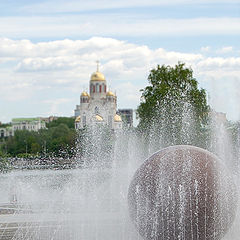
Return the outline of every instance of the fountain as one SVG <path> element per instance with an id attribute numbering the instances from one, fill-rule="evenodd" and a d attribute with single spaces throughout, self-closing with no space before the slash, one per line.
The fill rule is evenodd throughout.
<path id="1" fill-rule="evenodd" d="M 130 215 L 136 227 L 145 240 L 185 239 L 192 240 L 198 239 L 213 240 L 218 240 L 222 238 L 231 226 L 235 216 L 237 197 L 236 189 L 233 181 L 227 169 L 220 161 L 217 157 L 205 150 L 196 147 L 180 145 L 166 148 L 152 155 L 149 159 L 145 161 L 135 174 L 129 188 L 128 198 Z"/>
<path id="2" fill-rule="evenodd" d="M 108 154 L 101 154 L 101 148 L 99 142 L 103 141 L 95 132 L 93 136 L 90 154 L 86 154 L 77 169 L 54 170 L 36 170 L 14 171 L 0 175 L 0 239 L 27 240 L 61 240 L 65 239 L 78 240 L 112 240 L 179 239 L 207 239 L 238 240 L 238 222 L 239 216 L 236 210 L 237 199 L 235 186 L 236 180 L 231 178 L 232 173 L 227 170 L 224 163 L 214 155 L 204 150 L 189 146 L 176 146 L 161 150 L 144 162 L 142 151 L 142 141 L 135 133 L 126 131 L 115 136 L 113 150 L 111 154 L 111 164 L 109 165 Z M 91 151 L 93 146 L 97 146 L 96 152 Z M 96 159 L 88 162 L 95 155 Z M 234 222 L 235 212 L 237 217 Z"/>

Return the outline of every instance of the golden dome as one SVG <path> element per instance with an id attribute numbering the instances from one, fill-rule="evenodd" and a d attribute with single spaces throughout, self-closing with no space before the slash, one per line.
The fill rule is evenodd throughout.
<path id="1" fill-rule="evenodd" d="M 99 115 L 98 114 L 95 116 L 95 120 L 99 122 L 103 121 L 103 118 Z"/>
<path id="2" fill-rule="evenodd" d="M 89 97 L 89 94 L 88 93 L 84 91 L 85 92 L 82 92 L 81 96 L 85 96 L 84 97 L 86 96 Z"/>
<path id="3" fill-rule="evenodd" d="M 105 81 L 105 77 L 101 72 L 98 71 L 94 72 L 91 76 L 91 81 Z"/>
<path id="4" fill-rule="evenodd" d="M 81 121 L 81 117 L 79 115 L 75 120 L 75 122 L 80 122 Z"/>
<path id="5" fill-rule="evenodd" d="M 114 116 L 114 121 L 117 122 L 122 122 L 121 116 L 117 114 Z"/>
<path id="6" fill-rule="evenodd" d="M 115 98 L 115 94 L 113 92 L 109 91 L 108 91 L 106 95 L 109 96 L 114 96 Z"/>

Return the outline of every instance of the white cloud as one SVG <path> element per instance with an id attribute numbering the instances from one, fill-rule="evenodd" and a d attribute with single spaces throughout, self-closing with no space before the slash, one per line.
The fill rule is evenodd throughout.
<path id="1" fill-rule="evenodd" d="M 25 58 L 17 65 L 16 70 L 19 71 L 45 71 L 64 70 L 71 69 L 77 65 L 77 62 L 73 62 L 73 59 L 68 59 L 68 57 L 63 57 L 59 56 L 61 57 L 54 57 L 48 58 L 50 57 L 42 58 Z"/>
<path id="2" fill-rule="evenodd" d="M 63 109 L 61 109 L 63 105 L 72 101 L 73 101 L 73 99 L 67 98 L 56 98 L 58 99 L 54 98 L 56 99 L 51 99 L 41 101 L 43 102 L 41 103 L 46 104 L 46 109 L 48 109 L 49 110 L 44 113 L 49 116 L 52 115 L 63 115 L 64 113 L 65 112 L 61 110 Z"/>
<path id="3" fill-rule="evenodd" d="M 235 35 L 240 32 L 240 18 L 199 18 L 177 19 L 172 19 L 150 18 L 152 17 L 144 18 L 140 15 L 119 14 L 98 14 L 91 15 L 60 15 L 49 17 L 44 16 L 22 17 L 0 17 L 0 27 L 2 36 L 6 36 L 12 38 L 20 38 L 23 36 L 30 38 L 46 37 L 51 38 L 62 38 L 68 36 L 76 38 L 94 36 L 113 36 L 117 37 L 122 36 L 134 37 L 147 36 L 189 36 L 212 35 Z"/>
<path id="4" fill-rule="evenodd" d="M 219 70 L 230 71 L 239 70 L 240 72 L 240 58 L 238 57 L 230 57 L 226 58 L 220 57 L 208 57 L 203 60 L 198 62 L 197 65 L 200 69 L 207 71 L 208 70 L 212 71 L 213 70 Z"/>
<path id="5" fill-rule="evenodd" d="M 125 104 L 132 108 L 135 107 L 135 103 L 139 101 L 141 95 L 140 91 L 139 86 L 132 84 L 134 83 L 128 82 L 124 82 L 126 83 L 121 83 L 117 85 L 116 84 L 116 89 L 118 89 L 116 93 L 124 97 Z M 142 87 L 144 87 L 143 85 L 142 83 Z"/>
<path id="6" fill-rule="evenodd" d="M 229 53 L 233 51 L 233 47 L 231 46 L 225 46 L 227 47 L 223 47 L 217 50 L 217 53 L 224 54 Z"/>
<path id="7" fill-rule="evenodd" d="M 199 53 L 189 53 L 169 51 L 161 48 L 155 50 L 143 45 L 136 45 L 110 38 L 106 38 L 95 37 L 87 40 L 64 40 L 34 43 L 28 40 L 22 40 L 0 39 L 0 51 L 6 64 L 0 66 L 0 80 L 1 90 L 0 101 L 11 104 L 15 102 L 17 109 L 19 105 L 24 113 L 24 101 L 28 102 L 30 111 L 31 107 L 35 112 L 63 115 L 73 111 L 75 105 L 79 103 L 79 97 L 81 90 L 87 90 L 91 73 L 96 69 L 96 60 L 101 60 L 101 71 L 105 74 L 107 81 L 109 87 L 110 84 L 113 91 L 117 90 L 119 108 L 127 107 L 130 105 L 134 108 L 139 104 L 140 94 L 139 90 L 147 85 L 147 77 L 150 70 L 158 64 L 173 65 L 178 63 L 178 61 L 184 62 L 193 68 L 195 77 L 199 80 L 201 85 L 205 87 L 212 93 L 215 94 L 212 82 L 217 83 L 218 93 L 221 92 L 223 100 L 233 96 L 229 92 L 236 92 L 235 82 L 240 81 L 240 57 L 207 57 Z M 230 112 L 230 107 L 225 104 L 220 104 L 220 101 L 214 101 L 215 106 L 224 112 Z M 221 87 L 226 88 L 228 85 L 229 91 L 222 91 Z M 10 118 L 14 117 L 13 111 Z M 37 106 L 33 104 L 37 102 Z"/>
<path id="8" fill-rule="evenodd" d="M 171 65 L 176 64 L 178 61 L 188 63 L 186 64 L 191 64 L 204 58 L 203 57 L 201 54 L 185 53 L 171 51 L 167 51 L 163 49 L 158 49 L 154 52 L 155 56 L 155 60 L 159 61 L 162 63 L 170 64 Z"/>
<path id="9" fill-rule="evenodd" d="M 207 52 L 210 51 L 211 47 L 210 49 L 210 46 L 204 46 L 206 47 L 201 47 L 201 51 L 203 52 Z"/>

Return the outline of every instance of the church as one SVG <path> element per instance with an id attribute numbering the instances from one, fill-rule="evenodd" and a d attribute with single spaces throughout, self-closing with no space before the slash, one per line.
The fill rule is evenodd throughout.
<path id="1" fill-rule="evenodd" d="M 121 130 L 123 125 L 122 121 L 121 116 L 117 114 L 117 96 L 111 91 L 107 90 L 107 85 L 105 77 L 99 70 L 99 66 L 97 64 L 97 71 L 92 74 L 90 79 L 89 86 L 89 93 L 85 91 L 81 93 L 80 100 L 80 105 L 77 105 L 75 111 L 75 129 L 81 129 L 87 126 L 89 127 L 99 125 L 106 125 L 112 130 Z"/>

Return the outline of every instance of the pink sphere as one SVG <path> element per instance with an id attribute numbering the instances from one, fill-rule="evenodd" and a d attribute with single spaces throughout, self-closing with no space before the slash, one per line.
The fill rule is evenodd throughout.
<path id="1" fill-rule="evenodd" d="M 228 230 L 234 220 L 237 203 L 237 194 L 235 186 L 229 172 L 216 156 L 205 150 L 191 146 L 184 145 L 182 146 L 175 146 L 166 148 L 154 154 L 142 164 L 142 165 L 136 172 L 131 182 L 128 193 L 128 201 L 130 217 L 143 239 L 150 240 L 176 240 L 180 239 L 193 240 L 220 240 Z"/>

